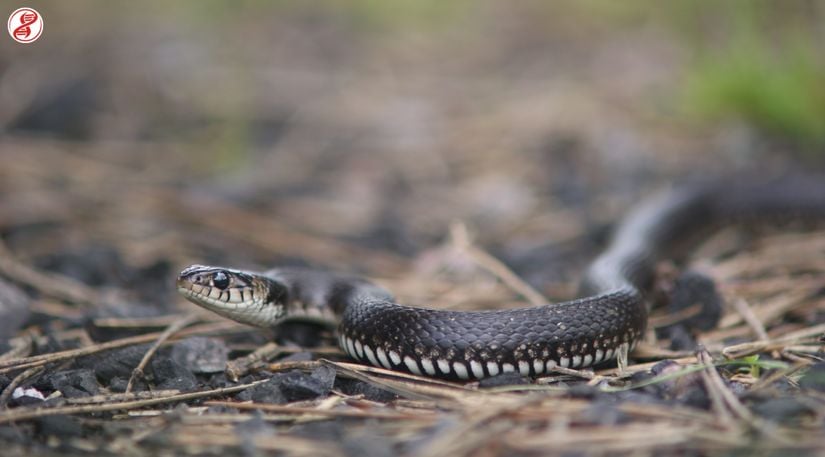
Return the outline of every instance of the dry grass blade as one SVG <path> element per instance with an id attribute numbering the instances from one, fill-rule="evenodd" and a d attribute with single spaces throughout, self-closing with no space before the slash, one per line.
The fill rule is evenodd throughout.
<path id="1" fill-rule="evenodd" d="M 98 395 L 94 395 L 89 397 L 65 398 L 67 404 L 97 404 L 138 400 L 144 399 L 161 398 L 179 394 L 180 392 L 176 390 L 171 390 L 165 389 L 163 390 L 157 390 L 137 392 L 127 393 L 114 393 Z"/>
<path id="2" fill-rule="evenodd" d="M 724 386 L 719 387 L 717 380 L 719 374 L 715 372 L 715 367 L 710 360 L 701 373 L 702 378 L 704 385 L 712 404 L 712 407 L 720 423 L 728 430 L 733 430 L 734 422 L 733 417 L 725 402 L 723 394 L 727 390 Z M 701 354 L 698 357 L 700 362 L 704 361 Z M 714 378 L 711 374 L 711 372 L 716 375 Z"/>
<path id="3" fill-rule="evenodd" d="M 745 322 L 749 325 L 761 342 L 769 339 L 767 332 L 763 323 L 755 314 L 745 299 L 737 299 L 733 301 L 733 305 L 737 312 L 741 315 Z"/>
<path id="4" fill-rule="evenodd" d="M 261 364 L 266 360 L 280 353 L 280 345 L 270 342 L 263 346 L 258 348 L 252 353 L 243 357 L 227 362 L 226 373 L 230 380 L 236 381 L 242 376 L 248 373 L 254 366 Z"/>
<path id="5" fill-rule="evenodd" d="M 0 364 L 10 360 L 15 360 L 23 358 L 30 354 L 33 348 L 33 344 L 36 339 L 35 335 L 27 331 L 24 335 L 10 339 L 7 343 L 11 348 L 0 356 Z"/>
<path id="6" fill-rule="evenodd" d="M 98 306 L 102 301 L 103 297 L 98 291 L 83 284 L 58 274 L 41 272 L 16 260 L 13 254 L 9 251 L 4 242 L 0 239 L 0 275 L 4 276 L 11 280 L 33 288 L 48 296 L 64 300 L 76 304 L 87 306 Z"/>
<path id="7" fill-rule="evenodd" d="M 122 318 L 97 318 L 93 320 L 94 326 L 100 328 L 120 328 L 124 329 L 143 328 L 148 328 L 152 327 L 163 328 L 170 326 L 181 319 L 180 314 L 172 314 L 163 316 L 142 318 L 138 317 Z"/>
<path id="8" fill-rule="evenodd" d="M 335 264 L 350 263 L 355 259 L 362 259 L 373 266 L 375 270 L 389 273 L 402 271 L 405 264 L 404 260 L 389 253 L 367 249 L 337 241 L 314 236 L 285 226 L 272 217 L 268 217 L 256 211 L 251 211 L 205 195 L 182 195 L 176 192 L 157 191 L 154 197 L 156 202 L 166 208 L 168 212 L 184 220 L 196 221 L 198 225 L 205 225 L 216 230 L 256 244 L 279 255 L 291 255 L 331 266 Z M 205 212 L 213 214 L 221 214 L 221 217 L 202 217 Z"/>
<path id="9" fill-rule="evenodd" d="M 702 311 L 702 305 L 698 303 L 693 305 L 692 305 L 674 312 L 670 312 L 663 314 L 651 316 L 649 317 L 648 322 L 649 326 L 653 328 L 660 328 L 672 325 L 697 315 Z"/>
<path id="10" fill-rule="evenodd" d="M 796 290 L 788 291 L 780 295 L 757 306 L 752 306 L 752 315 L 755 320 L 764 324 L 770 323 L 781 317 L 788 311 L 799 305 L 814 295 L 818 290 L 818 288 Z M 720 328 L 727 328 L 745 321 L 745 316 L 740 314 L 733 314 L 725 317 L 719 324 Z"/>
<path id="11" fill-rule="evenodd" d="M 605 427 L 590 427 L 580 430 L 570 427 L 560 427 L 557 431 L 545 434 L 535 434 L 523 429 L 504 436 L 507 448 L 525 452 L 538 449 L 551 449 L 555 452 L 567 451 L 594 454 L 634 451 L 642 453 L 655 449 L 660 450 L 682 448 L 696 439 L 696 435 L 702 430 L 698 425 L 682 425 L 665 422 L 660 424 L 644 423 Z"/>
<path id="12" fill-rule="evenodd" d="M 15 389 L 22 383 L 28 379 L 38 375 L 43 372 L 44 368 L 39 366 L 27 369 L 16 376 L 5 388 L 0 395 L 0 409 L 5 409 L 9 399 L 12 395 Z"/>
<path id="13" fill-rule="evenodd" d="M 187 430 L 181 433 L 177 433 L 171 438 L 174 443 L 185 448 L 192 448 L 194 454 L 200 454 L 208 447 L 238 447 L 263 451 L 284 453 L 295 456 L 321 457 L 326 456 L 340 456 L 340 450 L 330 443 L 321 442 L 317 440 L 285 436 L 273 436 L 257 435 L 249 437 L 239 435 L 234 430 L 203 428 L 196 430 Z"/>
<path id="14" fill-rule="evenodd" d="M 825 232 L 770 235 L 732 226 L 691 252 L 690 268 L 712 278 L 725 302 L 717 308 L 700 297 L 679 312 L 653 307 L 643 341 L 592 371 L 579 364 L 605 356 L 588 341 L 593 357 L 574 358 L 583 341 L 546 342 L 529 348 L 500 344 L 520 370 L 503 373 L 508 355 L 481 369 L 500 375 L 482 381 L 448 382 L 353 362 L 338 346 L 334 333 L 301 323 L 258 331 L 204 312 L 196 323 L 172 285 L 177 268 L 197 262 L 260 270 L 289 266 L 326 269 L 377 280 L 403 302 L 446 310 L 493 312 L 575 296 L 579 278 L 608 243 L 615 225 L 638 201 L 678 181 L 739 168 L 740 150 L 757 151 L 767 167 L 743 181 L 759 189 L 776 167 L 803 169 L 792 156 L 811 148 L 798 128 L 776 133 L 748 106 L 740 107 L 742 124 L 695 125 L 665 118 L 649 105 L 698 86 L 673 74 L 707 73 L 745 44 L 772 57 L 759 70 L 779 72 L 785 84 L 812 65 L 780 65 L 812 60 L 819 71 L 824 8 L 809 2 L 681 2 L 673 11 L 644 2 L 624 2 L 619 13 L 605 2 L 510 2 L 494 0 L 470 8 L 463 2 L 359 2 L 347 9 L 338 2 L 207 2 L 168 6 L 166 2 L 118 2 L 117 8 L 101 8 L 92 2 L 42 2 L 49 30 L 35 46 L 0 46 L 0 277 L 19 283 L 29 302 L 27 318 L 0 307 L 0 404 L 0 454 L 5 457 L 32 455 L 217 456 L 583 456 L 825 455 L 825 395 L 817 378 L 825 347 Z M 628 260 L 649 242 L 689 248 L 692 230 L 709 215 L 688 206 L 669 214 L 664 232 L 652 230 L 614 259 Z M 654 251 L 642 255 L 661 259 L 645 297 L 657 302 L 678 289 L 682 264 Z M 411 354 L 452 365 L 455 357 L 487 359 L 484 348 L 465 346 L 430 354 L 403 331 L 402 365 Z M 522 355 L 567 359 L 576 369 L 559 367 L 536 378 L 522 375 Z M 767 199 L 820 207 L 824 195 L 794 200 L 795 193 L 767 195 Z M 821 94 L 820 84 L 797 84 L 781 95 Z M 723 89 L 754 86 L 752 77 L 739 70 Z M 715 107 L 725 94 L 713 93 L 687 101 Z M 329 299 L 304 286 L 287 298 Z M 420 332 L 444 349 L 446 340 L 423 325 Z M 717 207 L 747 199 L 746 192 L 731 192 Z M 785 97 L 779 107 L 796 115 L 797 97 Z M 589 335 L 587 321 L 564 329 Z M 770 33 L 759 35 L 765 18 L 773 17 Z M 210 337 L 175 345 L 193 335 Z"/>
<path id="15" fill-rule="evenodd" d="M 615 368 L 609 368 L 597 371 L 596 374 L 604 376 L 615 375 L 630 375 L 634 373 L 644 372 L 648 371 L 661 362 L 655 361 L 657 362 L 651 362 L 635 364 L 627 367 L 622 371 L 617 367 Z M 697 358 L 693 356 L 683 357 L 671 360 L 675 363 L 681 365 L 685 365 L 697 363 Z"/>
<path id="16" fill-rule="evenodd" d="M 788 346 L 806 343 L 822 346 L 821 338 L 825 333 L 825 324 L 815 326 L 787 334 L 779 338 L 766 341 L 758 341 L 739 344 L 726 347 L 722 350 L 722 354 L 728 358 L 734 359 L 743 357 L 761 352 L 781 349 Z"/>
<path id="17" fill-rule="evenodd" d="M 455 456 L 472 454 L 483 448 L 489 441 L 509 432 L 512 428 L 516 427 L 516 422 L 504 418 L 509 412 L 516 412 L 535 401 L 534 397 L 529 396 L 518 398 L 508 398 L 509 402 L 490 402 L 482 405 L 466 406 L 463 410 L 464 417 L 459 421 L 453 421 L 425 445 L 412 454 L 412 456 L 448 455 Z"/>
<path id="18" fill-rule="evenodd" d="M 464 224 L 456 223 L 451 225 L 450 232 L 452 242 L 460 248 L 466 251 L 475 261 L 479 265 L 497 277 L 506 285 L 529 301 L 533 306 L 538 306 L 549 303 L 545 297 L 517 275 L 503 263 L 485 251 L 474 245 Z"/>
<path id="19" fill-rule="evenodd" d="M 475 392 L 470 389 L 465 388 L 460 385 L 423 377 L 372 367 L 354 364 L 340 363 L 323 360 L 320 362 L 334 367 L 339 374 L 363 381 L 406 398 L 417 400 L 434 400 L 446 398 L 451 399 L 458 398 L 469 392 Z M 366 373 L 380 373 L 397 379 L 381 378 L 372 376 Z"/>
<path id="20" fill-rule="evenodd" d="M 797 362 L 797 363 L 781 370 L 777 370 L 767 376 L 761 378 L 750 388 L 749 392 L 753 393 L 765 388 L 784 378 L 788 377 L 799 370 L 809 365 L 809 363 L 803 362 Z"/>
<path id="21" fill-rule="evenodd" d="M 161 333 L 148 334 L 125 338 L 76 349 L 57 352 L 22 358 L 7 360 L 0 362 L 0 374 L 27 368 L 41 366 L 51 363 L 75 358 L 132 345 L 148 343 L 157 340 Z M 228 322 L 217 322 L 199 325 L 179 332 L 173 339 L 196 335 L 205 335 L 223 332 L 230 330 L 238 330 L 247 331 L 237 324 Z"/>
<path id="22" fill-rule="evenodd" d="M 396 420 L 422 420 L 431 421 L 436 418 L 436 414 L 432 411 L 422 412 L 414 414 L 388 411 L 372 411 L 350 410 L 332 409 L 334 410 L 290 406 L 286 406 L 257 403 L 245 403 L 218 401 L 206 401 L 204 405 L 224 406 L 244 410 L 257 410 L 272 413 L 296 415 L 335 417 L 366 418 Z"/>
<path id="23" fill-rule="evenodd" d="M 245 356 L 227 362 L 226 373 L 230 380 L 236 381 L 242 376 L 257 369 L 268 368 L 275 371 L 297 368 L 303 369 L 307 367 L 307 363 L 312 364 L 318 364 L 321 362 L 281 362 L 267 365 L 267 361 L 280 355 L 311 351 L 313 354 L 321 356 L 334 356 L 343 354 L 338 346 L 320 346 L 311 348 L 289 347 L 270 342 L 256 349 L 251 353 Z"/>
<path id="24" fill-rule="evenodd" d="M 579 370 L 557 366 L 551 369 L 549 375 L 559 374 L 576 378 L 586 379 L 591 382 L 597 382 L 602 379 L 602 378 L 590 370 Z M 551 382 L 556 381 L 557 376 L 544 376 L 536 379 L 536 382 L 545 384 Z"/>
<path id="25" fill-rule="evenodd" d="M 150 398 L 127 401 L 111 402 L 96 404 L 64 406 L 49 408 L 33 407 L 22 407 L 0 413 L 0 423 L 14 422 L 41 417 L 65 414 L 81 414 L 136 409 L 159 404 L 180 402 L 215 396 L 221 396 L 236 393 L 262 383 L 266 381 L 256 381 L 250 383 L 224 388 L 186 393 L 180 393 Z"/>
<path id="26" fill-rule="evenodd" d="M 745 407 L 728 387 L 715 368 L 710 354 L 702 350 L 698 355 L 699 361 L 705 365 L 705 369 L 702 373 L 706 388 L 714 402 L 714 406 L 718 413 L 724 417 L 724 422 L 733 426 L 732 416 L 758 430 L 776 442 L 786 445 L 790 445 L 794 442 L 788 437 L 776 430 L 774 426 L 769 425 L 755 416 Z"/>
<path id="27" fill-rule="evenodd" d="M 158 337 L 142 358 L 139 364 L 133 371 L 128 381 L 125 393 L 130 393 L 137 378 L 143 376 L 143 371 L 154 353 L 159 349 L 161 345 L 177 332 L 193 322 L 197 319 L 197 315 L 193 314 L 189 314 L 180 318 L 168 326 Z"/>

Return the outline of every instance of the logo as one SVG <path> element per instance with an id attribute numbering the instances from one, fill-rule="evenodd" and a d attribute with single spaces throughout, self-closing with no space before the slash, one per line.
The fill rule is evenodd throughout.
<path id="1" fill-rule="evenodd" d="M 7 25 L 9 34 L 15 41 L 25 44 L 31 43 L 37 40 L 42 33 L 44 24 L 42 17 L 36 10 L 26 7 L 15 10 L 9 17 Z"/>

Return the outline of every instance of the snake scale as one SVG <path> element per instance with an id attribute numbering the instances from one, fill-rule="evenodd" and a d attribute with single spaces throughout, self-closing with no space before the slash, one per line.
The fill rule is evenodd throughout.
<path id="1" fill-rule="evenodd" d="M 308 269 L 282 268 L 260 273 L 210 266 L 193 265 L 180 272 L 176 288 L 190 301 L 237 322 L 266 328 L 292 317 L 337 321 L 339 345 L 353 359 L 379 367 L 452 380 L 478 379 L 511 371 L 530 377 L 550 372 L 556 367 L 583 368 L 614 359 L 620 352 L 632 349 L 646 331 L 647 312 L 645 295 L 652 283 L 655 265 L 664 259 L 681 260 L 703 235 L 725 223 L 748 223 L 795 218 L 825 218 L 825 179 L 795 177 L 778 179 L 717 180 L 675 188 L 638 205 L 618 224 L 606 249 L 587 267 L 580 285 L 580 299 L 517 309 L 486 311 L 449 311 L 398 305 L 389 292 L 361 278 Z"/>

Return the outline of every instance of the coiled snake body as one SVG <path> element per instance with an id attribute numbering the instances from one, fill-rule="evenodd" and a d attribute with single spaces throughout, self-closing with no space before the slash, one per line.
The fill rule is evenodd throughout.
<path id="1" fill-rule="evenodd" d="M 720 181 L 675 189 L 636 207 L 617 227 L 608 248 L 587 268 L 580 287 L 582 299 L 534 307 L 493 311 L 447 311 L 406 306 L 395 303 L 390 293 L 364 279 L 305 269 L 279 269 L 258 273 L 218 267 L 194 265 L 182 271 L 177 281 L 178 290 L 192 302 L 238 322 L 263 327 L 274 326 L 288 317 L 339 319 L 338 334 L 340 347 L 352 358 L 375 366 L 449 379 L 478 379 L 512 371 L 531 376 L 549 372 L 555 367 L 582 368 L 613 359 L 620 351 L 631 349 L 645 332 L 647 311 L 644 294 L 652 282 L 655 264 L 665 258 L 680 259 L 700 235 L 724 222 L 825 216 L 825 181 L 797 178 L 761 182 L 738 182 Z"/>

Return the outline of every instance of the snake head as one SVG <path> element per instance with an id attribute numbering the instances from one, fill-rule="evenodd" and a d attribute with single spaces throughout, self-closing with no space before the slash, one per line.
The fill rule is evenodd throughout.
<path id="1" fill-rule="evenodd" d="M 259 327 L 270 327 L 279 323 L 285 316 L 288 291 L 285 285 L 268 277 L 256 273 L 211 266 L 193 265 L 181 271 L 176 284 L 179 292 L 191 302 L 238 322 Z"/>

